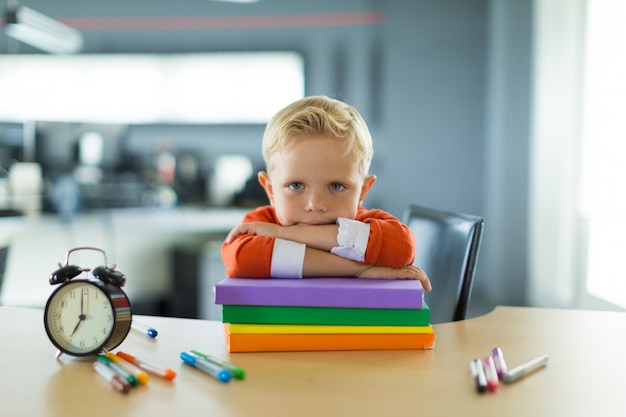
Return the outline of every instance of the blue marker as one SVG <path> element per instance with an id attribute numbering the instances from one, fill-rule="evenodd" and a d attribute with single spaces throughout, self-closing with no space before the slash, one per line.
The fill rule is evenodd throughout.
<path id="1" fill-rule="evenodd" d="M 184 362 L 214 377 L 223 382 L 227 382 L 231 380 L 232 374 L 227 370 L 218 365 L 211 362 L 203 358 L 188 352 L 181 352 L 180 357 Z"/>
<path id="2" fill-rule="evenodd" d="M 138 322 L 136 320 L 132 320 L 131 327 L 132 329 L 141 333 L 151 338 L 156 338 L 158 334 L 157 330 L 146 325 Z"/>
<path id="3" fill-rule="evenodd" d="M 207 354 L 192 349 L 191 352 L 192 353 L 207 360 L 208 361 L 218 365 L 230 371 L 234 378 L 241 379 L 245 378 L 246 373 L 243 369 L 235 365 L 219 359 Z"/>

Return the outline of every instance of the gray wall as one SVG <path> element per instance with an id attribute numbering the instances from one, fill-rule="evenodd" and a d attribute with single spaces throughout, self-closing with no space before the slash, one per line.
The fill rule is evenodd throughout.
<path id="1" fill-rule="evenodd" d="M 486 308 L 496 304 L 524 304 L 526 299 L 526 255 L 528 150 L 532 0 L 373 0 L 311 1 L 265 0 L 248 6 L 201 0 L 170 1 L 88 0 L 24 0 L 19 3 L 60 19 L 86 17 L 119 18 L 163 17 L 164 26 L 170 16 L 259 16 L 351 12 L 371 12 L 383 22 L 363 25 L 175 30 L 137 30 L 115 27 L 112 20 L 105 29 L 96 28 L 93 21 L 73 21 L 85 33 L 85 53 L 156 53 L 240 50 L 298 50 L 306 57 L 306 94 L 325 94 L 345 100 L 359 108 L 368 122 L 375 140 L 375 155 L 372 170 L 379 178 L 366 203 L 400 216 L 407 205 L 413 203 L 486 216 L 484 242 L 478 267 L 475 300 L 484 300 Z M 234 152 L 248 154 L 260 163 L 260 140 L 264 126 L 183 126 L 162 125 L 134 127 L 131 144 L 136 150 L 151 149 L 156 138 L 170 136 L 180 148 L 193 148 L 211 155 Z M 0 53 L 37 53 L 28 47 L 20 46 L 0 34 Z"/>

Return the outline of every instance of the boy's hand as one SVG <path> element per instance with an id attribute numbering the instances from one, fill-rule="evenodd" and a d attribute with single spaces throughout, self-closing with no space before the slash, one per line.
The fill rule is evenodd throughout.
<path id="1" fill-rule="evenodd" d="M 279 238 L 305 244 L 310 247 L 330 252 L 331 248 L 337 245 L 337 240 L 338 226 L 335 224 L 311 225 L 300 225 L 284 226 L 272 223 L 264 222 L 244 222 L 232 229 L 224 241 L 229 244 L 238 236 L 243 234 L 267 237 Z"/>
<path id="2" fill-rule="evenodd" d="M 424 271 L 417 267 L 412 265 L 409 265 L 402 268 L 396 268 L 381 266 L 371 265 L 355 276 L 356 278 L 371 279 L 415 279 L 419 280 L 426 291 L 431 291 L 431 285 L 428 277 Z"/>
<path id="3" fill-rule="evenodd" d="M 261 222 L 246 222 L 238 225 L 230 231 L 225 240 L 227 243 L 231 243 L 233 239 L 239 235 L 244 234 L 263 236 L 270 237 L 279 237 L 280 231 L 281 233 L 282 226 L 273 223 Z"/>

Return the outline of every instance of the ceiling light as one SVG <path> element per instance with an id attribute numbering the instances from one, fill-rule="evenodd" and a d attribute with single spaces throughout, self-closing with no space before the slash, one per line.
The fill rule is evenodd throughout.
<path id="1" fill-rule="evenodd" d="M 22 42 L 49 53 L 75 53 L 81 51 L 83 44 L 82 34 L 78 31 L 62 23 L 25 6 L 18 6 L 7 9 L 6 21 L 3 30 L 6 35 Z"/>

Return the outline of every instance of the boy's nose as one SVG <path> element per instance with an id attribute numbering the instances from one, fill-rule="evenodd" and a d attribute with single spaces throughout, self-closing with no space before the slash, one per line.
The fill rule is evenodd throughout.
<path id="1" fill-rule="evenodd" d="M 326 206 L 324 202 L 323 198 L 319 193 L 315 192 L 311 192 L 307 201 L 306 210 L 310 212 L 326 212 Z"/>

